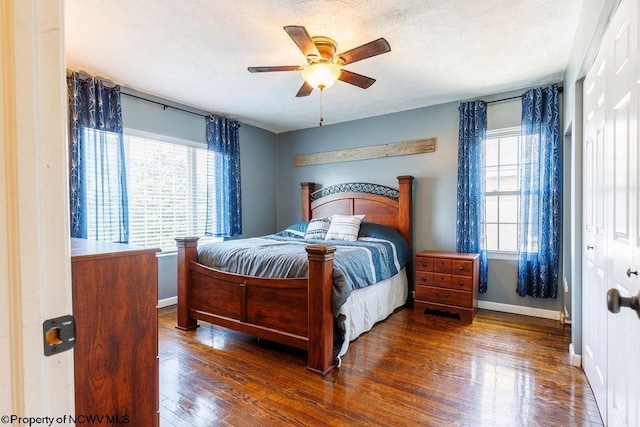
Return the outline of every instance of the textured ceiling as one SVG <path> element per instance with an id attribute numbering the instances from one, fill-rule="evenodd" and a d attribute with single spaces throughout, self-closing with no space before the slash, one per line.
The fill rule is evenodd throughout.
<path id="1" fill-rule="evenodd" d="M 378 79 L 374 85 L 365 90 L 339 81 L 323 94 L 325 125 L 560 81 L 568 61 L 583 0 L 187 0 L 65 0 L 66 55 L 68 67 L 106 78 L 125 86 L 207 111 L 218 113 L 277 133 L 318 126 L 320 108 L 319 91 L 306 98 L 294 97 L 302 82 L 300 72 L 248 73 L 247 66 L 284 65 L 306 65 L 305 58 L 283 29 L 285 25 L 304 25 L 311 36 L 324 35 L 338 42 L 338 51 L 343 51 L 381 37 L 388 39 L 392 52 L 347 65 L 345 69 Z"/>

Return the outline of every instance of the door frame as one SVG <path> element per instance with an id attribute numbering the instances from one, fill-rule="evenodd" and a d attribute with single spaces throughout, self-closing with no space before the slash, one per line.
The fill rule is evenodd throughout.
<path id="1" fill-rule="evenodd" d="M 71 289 L 66 130 L 66 96 L 63 18 L 64 14 L 63 0 L 3 0 L 0 4 L 0 126 L 2 138 L 0 145 L 0 337 L 6 345 L 0 346 L 0 415 L 13 415 L 27 417 L 72 415 L 74 411 L 73 352 L 69 351 L 48 357 L 44 356 L 42 325 L 44 320 L 68 314 L 72 312 Z"/>

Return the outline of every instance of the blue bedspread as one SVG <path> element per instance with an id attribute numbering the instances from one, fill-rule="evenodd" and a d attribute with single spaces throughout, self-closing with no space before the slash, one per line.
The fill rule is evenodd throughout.
<path id="1" fill-rule="evenodd" d="M 378 226 L 363 224 L 361 235 L 358 241 L 322 240 L 304 239 L 299 231 L 287 229 L 275 234 L 260 237 L 207 244 L 198 248 L 198 262 L 219 270 L 243 275 L 276 278 L 291 278 L 307 276 L 307 254 L 305 248 L 308 244 L 325 244 L 335 246 L 333 275 L 334 285 L 332 302 L 334 315 L 337 315 L 339 310 L 353 290 L 364 287 L 394 276 L 409 262 L 409 250 L 407 242 L 396 231 L 382 229 Z"/>

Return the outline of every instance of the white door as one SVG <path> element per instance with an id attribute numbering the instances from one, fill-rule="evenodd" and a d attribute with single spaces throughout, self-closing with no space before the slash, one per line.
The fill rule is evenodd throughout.
<path id="1" fill-rule="evenodd" d="M 623 0 L 612 20 L 606 41 L 612 66 L 607 79 L 609 97 L 607 123 L 611 130 L 610 150 L 607 154 L 612 169 L 609 175 L 610 225 L 608 260 L 608 286 L 624 297 L 635 296 L 640 289 L 640 235 L 638 205 L 640 189 L 639 185 L 638 115 L 639 67 L 638 36 L 638 8 L 636 0 Z M 608 328 L 608 352 L 607 421 L 610 426 L 640 426 L 640 371 L 637 366 L 640 359 L 640 320 L 637 313 L 624 307 L 617 314 L 609 313 L 607 324 Z"/>
<path id="2" fill-rule="evenodd" d="M 636 312 L 624 307 L 616 313 L 606 311 L 606 294 L 609 289 L 627 299 L 637 294 L 640 288 L 640 217 L 639 213 L 640 201 L 640 151 L 638 147 L 640 99 L 640 64 L 638 14 L 638 0 L 622 0 L 605 34 L 597 58 L 585 79 L 584 94 L 585 117 L 584 186 L 584 237 L 587 247 L 583 262 L 583 358 L 585 372 L 593 389 L 603 420 L 610 426 L 639 426 L 640 420 L 640 320 Z"/>
<path id="3" fill-rule="evenodd" d="M 45 358 L 43 349 L 42 326 L 44 320 L 72 313 L 69 244 L 66 137 L 66 99 L 62 0 L 8 0 L 0 2 L 0 194 L 0 340 L 0 414 L 5 425 L 11 416 L 36 417 L 42 416 L 59 417 L 73 413 L 73 351 Z"/>
<path id="4" fill-rule="evenodd" d="M 607 341 L 606 278 L 606 256 L 607 252 L 605 196 L 605 139 L 606 135 L 605 112 L 604 79 L 607 63 L 601 51 L 586 78 L 583 86 L 584 118 L 584 143 L 583 154 L 584 158 L 583 211 L 583 274 L 583 305 L 582 309 L 583 345 L 582 353 L 584 370 L 593 390 L 597 404 L 604 419 L 606 415 L 606 386 L 607 370 L 606 345 Z"/>

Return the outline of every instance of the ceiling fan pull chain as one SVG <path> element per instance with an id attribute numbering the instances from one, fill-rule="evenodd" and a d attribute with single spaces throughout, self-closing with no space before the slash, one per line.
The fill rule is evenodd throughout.
<path id="1" fill-rule="evenodd" d="M 320 93 L 320 119 L 319 126 L 323 126 L 323 91 L 324 87 L 321 85 L 320 87 L 319 85 Z"/>

